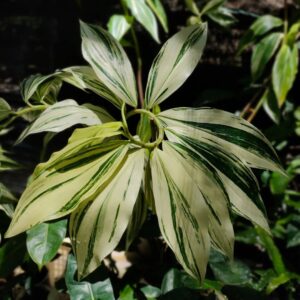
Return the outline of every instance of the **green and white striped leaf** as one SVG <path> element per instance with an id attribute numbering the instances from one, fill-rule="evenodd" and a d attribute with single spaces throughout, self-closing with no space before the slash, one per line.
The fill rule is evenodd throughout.
<path id="1" fill-rule="evenodd" d="M 131 64 L 124 50 L 117 40 L 112 37 L 110 33 L 101 28 L 101 27 L 80 22 L 82 42 L 82 52 L 85 59 L 91 66 L 99 79 L 106 88 L 106 90 L 110 90 L 116 97 L 115 101 L 122 103 L 124 102 L 131 106 L 136 107 L 137 105 L 137 96 L 135 79 Z"/>
<path id="2" fill-rule="evenodd" d="M 138 194 L 140 190 L 144 167 L 145 153 L 145 149 L 140 149 L 129 154 L 126 161 L 118 172 L 108 183 L 94 201 L 85 201 L 77 210 L 72 213 L 70 221 L 70 233 L 75 253 L 77 258 L 79 278 L 83 278 L 95 270 L 106 256 L 112 252 L 119 242 L 128 225 Z"/>
<path id="3" fill-rule="evenodd" d="M 168 33 L 168 21 L 166 13 L 164 8 L 160 0 L 146 0 L 147 2 L 147 3 L 154 13 L 158 19 L 162 26 L 165 32 Z"/>
<path id="4" fill-rule="evenodd" d="M 22 232 L 37 224 L 62 217 L 68 214 L 77 208 L 79 204 L 86 200 L 94 199 L 103 187 L 111 178 L 115 172 L 122 164 L 128 150 L 128 142 L 114 141 L 107 141 L 103 143 L 104 138 L 115 135 L 119 133 L 118 129 L 109 129 L 107 124 L 106 128 L 101 131 L 101 126 L 105 127 L 104 125 L 90 127 L 76 131 L 70 139 L 68 145 L 60 151 L 53 154 L 48 162 L 38 165 L 33 175 L 32 181 L 26 189 L 18 203 L 14 216 L 6 235 L 10 237 Z M 88 137 L 82 139 L 85 133 Z"/>
<path id="5" fill-rule="evenodd" d="M 160 43 L 160 42 L 158 34 L 158 25 L 155 16 L 151 10 L 147 5 L 145 0 L 124 0 L 127 6 L 130 10 L 132 14 L 138 22 L 142 24 L 142 25 L 150 34 L 156 42 Z"/>
<path id="6" fill-rule="evenodd" d="M 114 15 L 110 17 L 110 18 L 107 25 L 108 29 L 111 34 L 116 40 L 120 41 L 130 28 L 131 26 L 131 24 L 129 23 L 124 15 Z"/>
<path id="7" fill-rule="evenodd" d="M 67 220 L 63 219 L 55 222 L 47 223 L 43 223 L 35 226 L 27 232 L 26 246 L 29 254 L 32 259 L 40 268 L 52 260 L 55 256 L 65 237 L 67 230 Z"/>
<path id="8" fill-rule="evenodd" d="M 276 57 L 272 72 L 272 78 L 273 88 L 278 101 L 279 107 L 281 107 L 285 101 L 288 93 L 292 87 L 297 75 L 299 62 L 298 50 L 295 44 L 292 48 L 285 44 L 283 44 L 280 49 Z"/>
<path id="9" fill-rule="evenodd" d="M 92 67 L 88 66 L 74 66 L 63 69 L 61 74 L 58 75 L 62 78 L 62 80 L 76 87 L 85 91 L 89 90 L 102 97 L 108 100 L 117 107 L 120 108 L 122 105 L 122 100 L 120 99 L 111 91 L 103 84 L 97 76 Z"/>
<path id="10" fill-rule="evenodd" d="M 216 170 L 211 166 L 207 160 L 200 156 L 190 148 L 181 144 L 172 143 L 168 142 L 164 142 L 163 147 L 163 151 L 181 163 L 189 175 L 194 181 L 196 183 L 208 209 L 209 228 L 209 232 L 212 244 L 212 246 L 216 248 L 232 259 L 233 257 L 234 233 L 228 209 L 229 209 L 230 205 L 226 190 Z"/>
<path id="11" fill-rule="evenodd" d="M 233 211 L 249 220 L 269 232 L 269 228 L 265 216 L 265 208 L 260 195 L 258 185 L 255 177 L 251 170 L 236 156 L 233 154 L 228 152 L 217 145 L 207 144 L 187 136 L 178 134 L 177 128 L 174 130 L 167 130 L 167 138 L 178 148 L 183 150 L 187 158 L 193 160 L 198 165 L 207 167 L 206 176 L 213 173 L 212 177 L 217 181 L 215 189 L 219 186 L 226 194 L 231 207 Z M 221 250 L 226 253 L 222 248 Z"/>
<path id="12" fill-rule="evenodd" d="M 206 42 L 207 32 L 207 27 L 205 23 L 201 25 L 197 25 L 186 27 L 169 39 L 164 45 L 155 59 L 152 65 L 149 73 L 145 96 L 145 103 L 147 108 L 151 108 L 163 101 L 179 88 L 191 74 L 197 65 L 201 57 Z"/>
<path id="13" fill-rule="evenodd" d="M 101 124 L 102 122 L 98 115 L 92 110 L 85 106 L 78 105 L 76 101 L 69 99 L 57 103 L 49 107 L 28 127 L 23 132 L 19 138 L 17 142 L 21 142 L 29 135 L 44 132 L 60 132 L 77 124 L 81 124 L 89 126 Z M 98 111 L 104 111 L 103 109 L 99 108 Z M 109 115 L 108 113 L 105 115 Z"/>
<path id="14" fill-rule="evenodd" d="M 277 50 L 283 38 L 283 33 L 272 33 L 260 41 L 255 47 L 252 54 L 251 63 L 251 70 L 253 81 L 260 79 L 268 63 L 271 59 Z"/>
<path id="15" fill-rule="evenodd" d="M 229 153 L 234 155 L 239 158 L 250 167 L 262 169 L 276 170 L 282 171 L 281 165 L 275 152 L 270 143 L 260 131 L 247 121 L 233 114 L 224 111 L 208 108 L 193 109 L 195 108 L 175 108 L 163 112 L 158 115 L 160 120 L 165 124 L 166 128 L 172 127 L 173 131 L 178 130 L 178 133 L 192 138 L 200 142 L 219 147 Z"/>
<path id="16" fill-rule="evenodd" d="M 165 240 L 175 254 L 178 260 L 188 274 L 200 280 L 204 279 L 210 246 L 210 240 L 208 232 L 208 215 L 209 211 L 198 187 L 181 163 L 174 157 L 163 151 L 156 149 L 153 152 L 150 163 L 153 183 L 153 190 L 157 215 L 161 232 Z"/>
<path id="17" fill-rule="evenodd" d="M 46 75 L 41 75 L 39 74 L 33 75 L 25 79 L 21 84 L 20 91 L 23 99 L 25 103 L 30 104 L 30 99 L 34 99 L 37 103 L 44 102 L 50 104 L 54 104 L 57 100 L 56 98 L 61 86 L 61 81 L 55 76 L 60 73 L 58 72 L 52 74 Z"/>
<path id="18" fill-rule="evenodd" d="M 204 6 L 201 10 L 201 14 L 203 15 L 211 12 L 216 10 L 221 6 L 224 4 L 225 0 L 209 0 Z"/>

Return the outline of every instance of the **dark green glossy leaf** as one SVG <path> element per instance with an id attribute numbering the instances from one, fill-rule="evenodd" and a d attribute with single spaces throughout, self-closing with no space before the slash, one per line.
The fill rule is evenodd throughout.
<path id="1" fill-rule="evenodd" d="M 164 294 L 177 288 L 184 288 L 182 287 L 193 289 L 200 289 L 201 286 L 199 282 L 186 273 L 177 269 L 170 269 L 165 275 L 162 282 L 161 289 L 162 293 Z"/>
<path id="2" fill-rule="evenodd" d="M 265 69 L 268 63 L 271 59 L 275 53 L 283 37 L 283 35 L 284 34 L 275 32 L 269 35 L 263 39 L 256 45 L 252 54 L 251 63 L 251 69 L 253 81 L 257 81 L 262 76 Z"/>
<path id="3" fill-rule="evenodd" d="M 104 281 L 100 281 L 95 283 L 91 283 L 83 281 L 77 282 L 79 281 L 74 280 L 74 276 L 76 272 L 77 268 L 76 260 L 73 255 L 69 255 L 67 264 L 67 268 L 65 278 L 66 283 L 68 291 L 72 300 L 111 300 L 115 300 L 113 289 L 111 284 L 110 279 Z"/>
<path id="4" fill-rule="evenodd" d="M 40 268 L 44 265 L 52 260 L 56 254 L 62 242 L 65 237 L 67 229 L 67 220 L 61 220 L 51 223 L 42 223 L 33 227 L 33 228 L 27 231 L 27 238 L 26 243 L 28 252 L 32 259 Z"/>

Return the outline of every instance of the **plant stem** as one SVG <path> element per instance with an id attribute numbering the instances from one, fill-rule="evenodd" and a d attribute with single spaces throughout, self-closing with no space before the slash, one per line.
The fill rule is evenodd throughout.
<path id="1" fill-rule="evenodd" d="M 23 109 L 15 112 L 13 114 L 18 117 L 23 115 L 27 113 L 29 113 L 35 111 L 44 110 L 48 107 L 45 105 L 36 105 L 38 106 L 28 107 Z"/>
<path id="2" fill-rule="evenodd" d="M 287 0 L 284 0 L 284 35 L 286 36 L 288 32 L 288 9 Z"/>
<path id="3" fill-rule="evenodd" d="M 247 121 L 251 123 L 254 118 L 258 112 L 262 105 L 264 100 L 264 98 L 262 97 L 259 102 L 258 102 L 256 106 L 253 110 L 250 115 L 247 119 Z"/>

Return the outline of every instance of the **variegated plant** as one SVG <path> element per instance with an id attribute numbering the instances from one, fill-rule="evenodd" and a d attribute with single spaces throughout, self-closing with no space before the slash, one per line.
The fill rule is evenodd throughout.
<path id="1" fill-rule="evenodd" d="M 279 161 L 271 145 L 259 130 L 246 121 L 230 113 L 210 108 L 176 108 L 161 112 L 158 106 L 182 85 L 198 64 L 206 42 L 207 29 L 205 24 L 191 26 L 183 29 L 166 42 L 154 61 L 149 74 L 143 107 L 139 108 L 134 74 L 129 60 L 120 44 L 108 33 L 100 27 L 81 23 L 83 55 L 91 67 L 71 67 L 47 76 L 32 77 L 23 84 L 23 94 L 26 102 L 32 107 L 36 105 L 47 105 L 46 109 L 22 135 L 22 139 L 29 134 L 43 131 L 58 132 L 79 122 L 89 127 L 74 130 L 65 148 L 53 154 L 47 162 L 39 164 L 35 170 L 30 183 L 20 199 L 6 237 L 12 237 L 40 223 L 70 215 L 69 232 L 78 264 L 79 278 L 85 277 L 99 266 L 104 258 L 117 246 L 124 235 L 129 245 L 137 234 L 145 219 L 148 209 L 156 213 L 162 235 L 184 269 L 191 275 L 200 280 L 204 278 L 210 247 L 214 247 L 229 257 L 233 256 L 234 233 L 230 215 L 231 211 L 246 218 L 264 230 L 269 231 L 263 204 L 256 179 L 250 168 L 280 170 Z M 54 103 L 62 80 L 85 90 L 90 90 L 108 100 L 121 110 L 121 122 L 115 121 L 103 109 L 93 106 L 79 106 L 73 99 Z M 136 135 L 128 124 L 128 118 L 139 114 L 141 118 Z"/>

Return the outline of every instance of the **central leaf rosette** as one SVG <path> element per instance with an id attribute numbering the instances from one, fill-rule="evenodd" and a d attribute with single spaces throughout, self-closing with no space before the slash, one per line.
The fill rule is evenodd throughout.
<path id="1" fill-rule="evenodd" d="M 87 107 L 76 107 L 77 114 L 84 110 L 85 116 L 99 117 L 99 123 L 86 123 L 86 117 L 79 120 L 83 124 L 94 126 L 75 130 L 64 148 L 52 155 L 48 161 L 37 166 L 30 182 L 19 202 L 6 236 L 11 237 L 43 222 L 60 218 L 70 214 L 69 232 L 78 264 L 79 278 L 85 277 L 99 266 L 104 258 L 117 246 L 124 235 L 128 246 L 136 236 L 150 210 L 157 215 L 160 230 L 166 242 L 173 251 L 186 272 L 200 280 L 204 278 L 210 247 L 217 249 L 229 257 L 233 256 L 234 233 L 229 210 L 244 217 L 265 230 L 269 231 L 264 208 L 256 179 L 251 168 L 281 170 L 280 163 L 271 145 L 259 130 L 246 121 L 230 113 L 210 108 L 176 108 L 157 113 L 155 108 L 181 86 L 198 64 L 206 42 L 207 29 L 205 24 L 192 26 L 183 29 L 168 40 L 155 58 L 149 73 L 145 96 L 145 106 L 137 110 L 137 98 L 136 85 L 131 64 L 121 45 L 108 33 L 100 27 L 81 23 L 83 55 L 91 67 L 70 67 L 52 75 L 85 90 L 90 90 L 111 102 L 121 110 L 122 122 L 111 121 L 112 117 L 102 111 L 96 115 L 89 112 Z M 138 138 L 132 135 L 127 124 L 127 118 L 139 113 L 141 119 L 138 129 Z M 39 117 L 51 123 L 49 131 L 55 131 L 58 120 L 54 118 L 53 111 L 59 105 L 55 104 Z M 45 126 L 45 122 L 37 119 L 26 134 L 38 132 L 38 121 Z M 31 94 L 38 85 L 30 84 Z M 126 114 L 126 105 L 134 109 Z M 59 121 L 63 121 L 63 112 L 61 108 Z M 75 105 L 69 101 L 67 105 Z M 151 132 L 152 124 L 155 130 Z"/>

